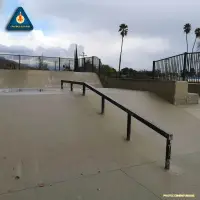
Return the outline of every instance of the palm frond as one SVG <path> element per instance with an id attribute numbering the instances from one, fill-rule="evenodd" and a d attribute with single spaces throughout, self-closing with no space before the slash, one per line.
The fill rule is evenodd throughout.
<path id="1" fill-rule="evenodd" d="M 123 37 L 127 35 L 128 33 L 128 25 L 124 24 L 121 24 L 119 27 L 119 31 L 122 36 Z"/>
<path id="2" fill-rule="evenodd" d="M 190 33 L 191 29 L 191 24 L 190 23 L 186 23 L 183 28 L 183 29 L 186 34 Z"/>
<path id="3" fill-rule="evenodd" d="M 195 30 L 195 34 L 198 39 L 200 36 L 200 28 L 196 28 Z"/>

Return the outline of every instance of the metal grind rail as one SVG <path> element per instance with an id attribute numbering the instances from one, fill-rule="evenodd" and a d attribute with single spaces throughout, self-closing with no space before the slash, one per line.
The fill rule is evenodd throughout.
<path id="1" fill-rule="evenodd" d="M 61 89 L 63 89 L 63 84 L 65 83 L 69 83 L 71 87 L 71 91 L 73 91 L 73 86 L 74 84 L 78 85 L 82 85 L 83 89 L 83 95 L 84 97 L 86 92 L 86 88 L 87 88 L 99 95 L 102 98 L 101 103 L 101 114 L 104 114 L 105 108 L 105 100 L 109 101 L 111 103 L 121 109 L 127 113 L 127 141 L 130 141 L 131 133 L 131 117 L 133 117 L 139 121 L 144 124 L 158 133 L 162 136 L 166 138 L 166 145 L 165 164 L 165 169 L 168 170 L 170 169 L 171 150 L 171 142 L 173 138 L 173 134 L 166 133 L 166 132 L 148 121 L 138 115 L 122 105 L 106 95 L 96 89 L 90 85 L 86 83 L 77 81 L 75 81 L 61 80 Z"/>

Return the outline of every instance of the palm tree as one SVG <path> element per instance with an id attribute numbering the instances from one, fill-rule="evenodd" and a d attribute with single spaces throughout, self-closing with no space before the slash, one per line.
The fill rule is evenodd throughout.
<path id="1" fill-rule="evenodd" d="M 77 48 L 77 44 L 75 49 L 74 56 L 74 71 L 78 71 L 78 66 L 79 68 L 78 64 L 79 66 L 78 59 L 78 55 Z"/>
<path id="2" fill-rule="evenodd" d="M 192 48 L 191 61 L 190 66 L 190 70 L 191 70 L 193 62 L 193 56 L 194 48 L 196 44 L 197 38 L 200 38 L 200 28 L 196 28 L 195 31 L 195 40 Z"/>
<path id="3" fill-rule="evenodd" d="M 187 23 L 186 23 L 183 28 L 186 35 L 186 39 L 187 51 L 188 53 L 188 37 L 187 37 L 191 30 L 191 24 Z"/>
<path id="4" fill-rule="evenodd" d="M 117 31 L 121 33 L 120 34 L 122 37 L 121 48 L 119 62 L 119 72 L 120 74 L 121 62 L 122 51 L 123 45 L 123 41 L 125 36 L 127 36 L 128 32 L 128 25 L 124 24 L 121 24 L 119 27 L 119 31 Z"/>
<path id="5" fill-rule="evenodd" d="M 193 53 L 196 42 L 197 38 L 200 38 L 200 28 L 196 28 L 195 31 L 195 37 L 196 35 L 195 39 L 192 50 L 192 54 Z"/>
<path id="6" fill-rule="evenodd" d="M 197 50 L 199 53 L 200 49 L 200 42 L 198 42 L 197 45 Z"/>

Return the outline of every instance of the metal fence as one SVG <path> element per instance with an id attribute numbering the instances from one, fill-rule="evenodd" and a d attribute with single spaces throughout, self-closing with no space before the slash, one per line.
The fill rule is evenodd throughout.
<path id="1" fill-rule="evenodd" d="M 100 71 L 101 64 L 101 60 L 97 57 L 93 56 L 91 57 L 79 58 L 78 61 L 78 68 L 75 69 L 75 62 L 74 58 L 66 58 L 56 57 L 36 56 L 24 55 L 4 54 L 0 54 L 0 69 L 17 69 L 21 70 L 25 69 L 34 70 L 40 70 L 61 71 L 78 71 L 95 72 Z"/>
<path id="2" fill-rule="evenodd" d="M 187 81 L 193 83 L 200 82 L 200 52 L 197 52 L 193 53 L 185 53 L 174 56 L 159 60 L 155 61 L 153 61 L 153 78 L 155 79 L 168 80 L 182 80 Z"/>

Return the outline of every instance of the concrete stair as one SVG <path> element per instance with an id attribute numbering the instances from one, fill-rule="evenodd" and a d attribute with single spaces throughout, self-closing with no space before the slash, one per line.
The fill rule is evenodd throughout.
<path id="1" fill-rule="evenodd" d="M 199 102 L 199 94 L 195 93 L 188 93 L 188 95 L 186 101 L 187 104 L 198 104 Z"/>

